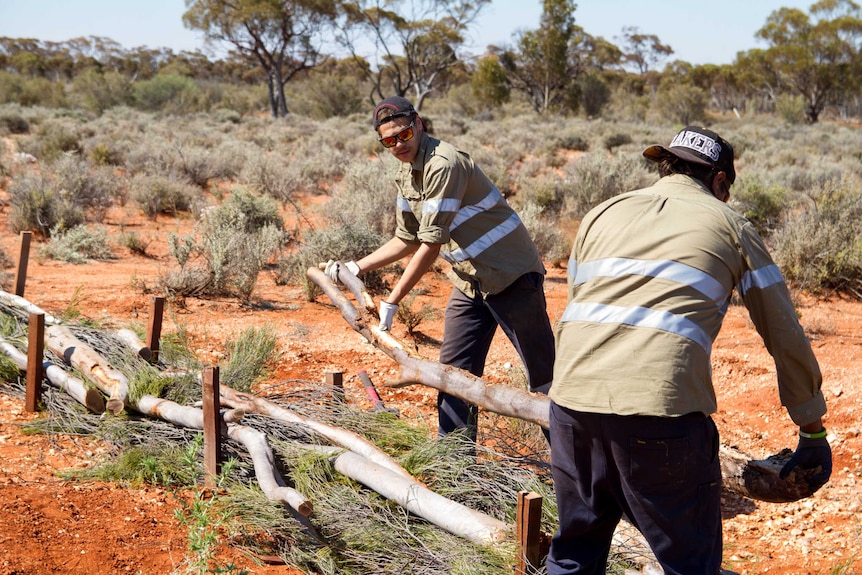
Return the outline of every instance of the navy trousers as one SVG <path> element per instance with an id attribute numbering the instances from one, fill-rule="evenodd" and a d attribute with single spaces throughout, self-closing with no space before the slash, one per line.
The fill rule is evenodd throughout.
<path id="1" fill-rule="evenodd" d="M 550 403 L 551 459 L 560 525 L 553 539 L 547 563 L 548 575 L 605 574 L 613 531 L 623 515 L 640 530 L 667 575 L 715 575 L 719 573 L 722 555 L 722 539 L 720 509 L 721 479 L 718 432 L 711 418 L 699 413 L 678 417 L 625 416 L 578 412 Z"/>
<path id="2" fill-rule="evenodd" d="M 439 358 L 440 363 L 457 367 L 478 376 L 483 374 L 486 358 L 498 324 L 513 345 L 524 363 L 530 389 L 546 392 L 553 377 L 555 343 L 547 313 L 543 285 L 544 276 L 539 273 L 529 273 L 522 276 L 501 292 L 484 298 L 480 295 L 471 298 L 456 288 L 452 290 L 445 313 L 444 335 Z M 457 429 L 468 428 L 469 435 L 475 440 L 477 423 L 477 407 L 451 395 L 440 392 L 437 399 L 438 413 L 438 435 L 442 436 Z"/>

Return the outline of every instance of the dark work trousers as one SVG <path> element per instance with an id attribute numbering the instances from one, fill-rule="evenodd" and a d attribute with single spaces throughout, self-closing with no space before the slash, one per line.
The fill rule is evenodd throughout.
<path id="1" fill-rule="evenodd" d="M 452 291 L 446 309 L 443 341 L 440 352 L 440 363 L 457 367 L 480 377 L 483 373 L 486 358 L 498 324 L 512 343 L 524 363 L 530 390 L 540 389 L 547 394 L 547 385 L 552 381 L 555 350 L 555 343 L 547 313 L 543 285 L 544 276 L 539 273 L 529 273 L 522 276 L 501 292 L 484 298 L 479 294 L 471 298 L 455 287 Z M 466 427 L 472 439 L 476 440 L 477 410 L 475 406 L 451 395 L 440 392 L 437 399 L 438 413 L 438 435 L 442 436 L 457 429 Z"/>
<path id="2" fill-rule="evenodd" d="M 613 531 L 623 515 L 640 530 L 667 575 L 715 575 L 719 573 L 722 555 L 722 539 L 720 509 L 721 480 L 718 432 L 711 418 L 700 413 L 677 417 L 624 416 L 578 412 L 550 403 L 551 460 L 560 525 L 553 539 L 547 563 L 548 575 L 605 574 Z"/>

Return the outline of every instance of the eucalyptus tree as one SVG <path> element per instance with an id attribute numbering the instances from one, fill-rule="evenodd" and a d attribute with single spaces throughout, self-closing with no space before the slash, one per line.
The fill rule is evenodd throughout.
<path id="1" fill-rule="evenodd" d="M 460 63 L 458 50 L 466 44 L 469 27 L 490 0 L 345 0 L 342 6 L 344 14 L 340 28 L 339 41 L 362 66 L 372 86 L 370 97 L 372 103 L 392 94 L 403 96 L 412 95 L 414 106 L 420 110 L 427 95 L 442 88 L 448 75 Z"/>
<path id="2" fill-rule="evenodd" d="M 809 15 L 798 9 L 785 7 L 772 12 L 766 23 L 755 35 L 768 42 L 769 46 L 765 51 L 744 55 L 738 59 L 738 65 L 757 65 L 767 78 L 774 78 L 782 90 L 801 95 L 806 101 L 806 118 L 809 123 L 816 123 L 826 106 L 839 104 L 851 91 L 859 87 L 860 45 L 862 41 L 862 13 L 858 4 L 852 0 L 822 0 L 810 6 Z"/>
<path id="3" fill-rule="evenodd" d="M 521 32 L 517 37 L 515 47 L 509 47 L 499 52 L 499 64 L 505 70 L 507 81 L 512 89 L 525 95 L 535 111 L 541 115 L 553 108 L 574 111 L 579 107 L 581 87 L 579 79 L 585 72 L 599 72 L 618 65 L 622 54 L 617 48 L 600 37 L 591 36 L 575 23 L 574 13 L 577 5 L 571 0 L 544 0 L 539 29 Z"/>
<path id="4" fill-rule="evenodd" d="M 184 25 L 188 28 L 203 31 L 208 43 L 228 43 L 244 59 L 261 67 L 266 75 L 271 113 L 273 117 L 286 116 L 288 111 L 284 87 L 296 74 L 321 64 L 327 57 L 323 50 L 331 26 L 337 15 L 337 0 L 186 0 L 186 11 L 183 16 Z"/>
<path id="5" fill-rule="evenodd" d="M 670 45 L 662 44 L 657 35 L 641 33 L 638 27 L 628 26 L 622 28 L 622 48 L 624 61 L 642 75 L 651 70 L 657 69 L 661 62 L 674 53 Z"/>

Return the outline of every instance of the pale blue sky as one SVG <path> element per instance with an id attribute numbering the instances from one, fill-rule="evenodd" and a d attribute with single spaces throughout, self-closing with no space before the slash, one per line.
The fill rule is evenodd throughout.
<path id="1" fill-rule="evenodd" d="M 675 50 L 672 59 L 680 59 L 695 64 L 733 62 L 737 52 L 765 46 L 753 37 L 771 12 L 783 6 L 799 8 L 806 11 L 815 0 L 722 0 L 716 3 L 693 0 L 665 0 L 648 2 L 643 0 L 582 0 L 575 11 L 576 22 L 590 34 L 618 44 L 623 26 L 637 26 L 642 33 L 656 35 Z M 60 41 L 82 36 L 101 36 L 111 38 L 127 48 L 142 46 L 171 48 L 176 51 L 203 49 L 202 35 L 183 28 L 181 17 L 185 9 L 184 0 L 0 0 L 0 36 L 36 38 L 42 40 Z M 480 55 L 488 44 L 502 45 L 512 42 L 513 34 L 520 30 L 537 29 L 541 12 L 540 0 L 491 0 L 470 32 L 473 40 L 471 52 Z"/>

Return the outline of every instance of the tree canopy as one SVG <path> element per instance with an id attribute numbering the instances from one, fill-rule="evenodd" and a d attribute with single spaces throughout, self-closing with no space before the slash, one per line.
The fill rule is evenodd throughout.
<path id="1" fill-rule="evenodd" d="M 208 41 L 228 43 L 244 58 L 261 66 L 266 73 L 270 110 L 273 117 L 284 116 L 288 111 L 284 90 L 285 84 L 297 73 L 320 64 L 327 57 L 322 50 L 324 36 L 337 14 L 336 0 L 186 0 L 187 10 L 183 16 L 184 23 L 187 27 L 203 31 Z"/>

